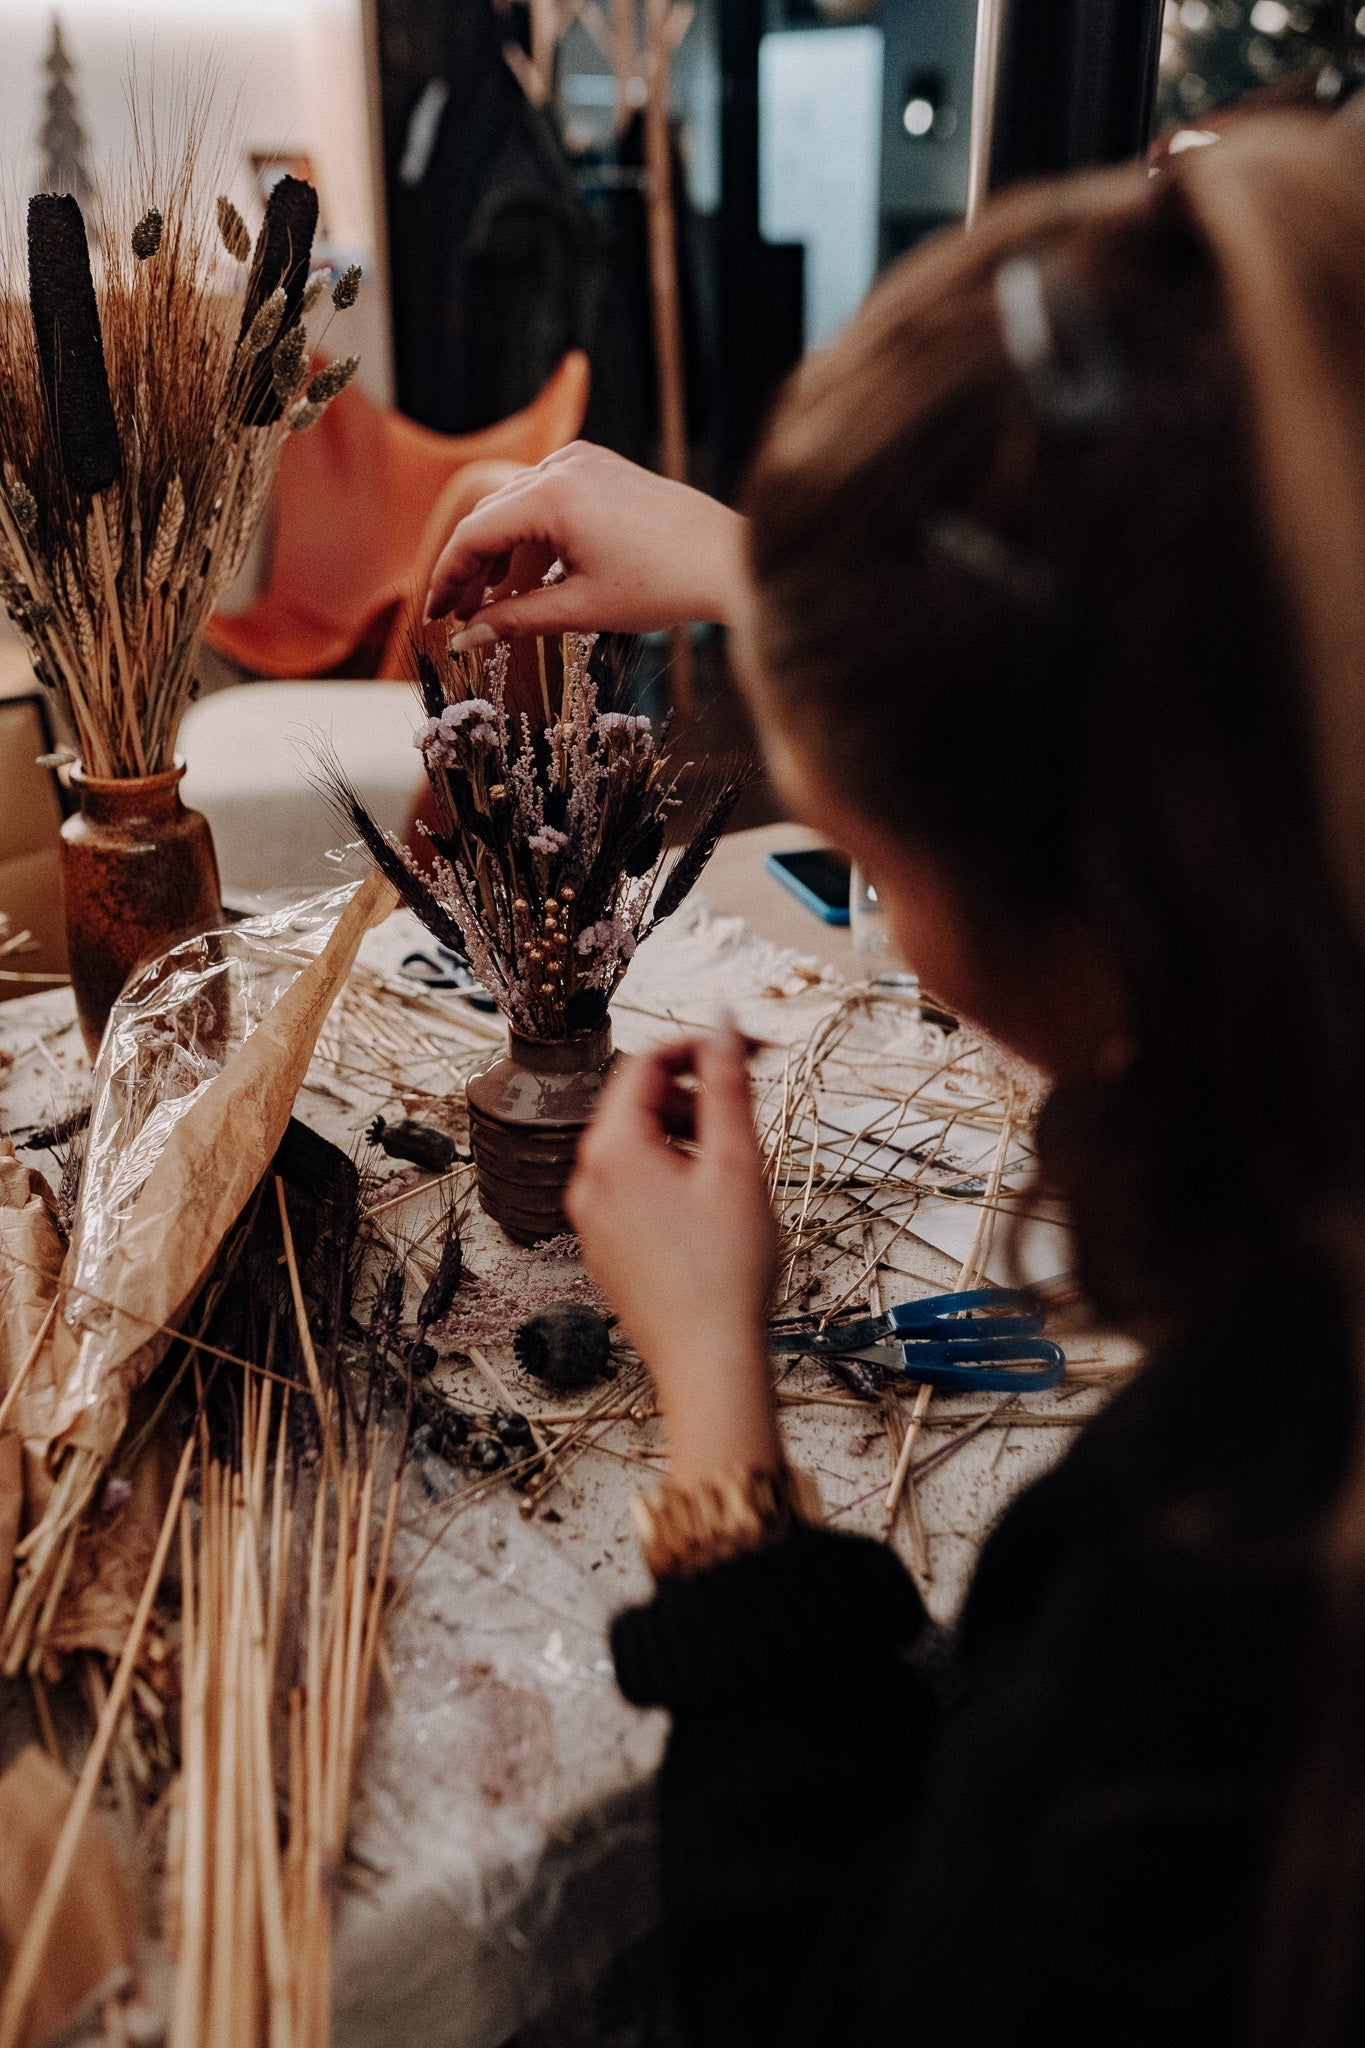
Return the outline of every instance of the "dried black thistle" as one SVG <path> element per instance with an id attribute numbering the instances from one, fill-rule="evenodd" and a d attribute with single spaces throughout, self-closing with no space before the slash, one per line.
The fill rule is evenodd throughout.
<path id="1" fill-rule="evenodd" d="M 430 1173 L 439 1174 L 448 1172 L 458 1157 L 457 1147 L 449 1134 L 412 1118 L 389 1124 L 378 1115 L 367 1128 L 367 1137 L 389 1156 L 407 1161 Z"/>
<path id="2" fill-rule="evenodd" d="M 519 1363 L 528 1374 L 557 1389 L 575 1389 L 589 1385 L 607 1374 L 610 1361 L 610 1325 L 602 1315 L 586 1304 L 569 1302 L 552 1304 L 522 1324 L 514 1336 L 514 1347 Z"/>
<path id="3" fill-rule="evenodd" d="M 276 332 L 286 332 L 298 320 L 307 283 L 318 212 L 317 192 L 307 182 L 288 175 L 278 181 L 269 195 L 249 277 L 239 337 L 245 341 L 258 314 L 276 292 L 284 293 L 284 307 Z M 260 363 L 248 386 L 241 416 L 248 425 L 269 425 L 281 417 L 282 406 L 274 388 L 271 361 L 267 358 Z"/>
<path id="4" fill-rule="evenodd" d="M 30 199 L 28 211 L 29 296 L 45 400 L 66 481 L 74 492 L 99 493 L 117 481 L 122 471 L 122 456 L 107 374 L 84 220 L 77 200 L 69 195 L 42 194 Z"/>
<path id="5" fill-rule="evenodd" d="M 141 263 L 150 260 L 159 250 L 163 241 L 164 224 L 162 216 L 156 208 L 149 208 L 132 230 L 130 244 L 134 255 Z"/>
<path id="6" fill-rule="evenodd" d="M 155 207 L 149 208 L 133 229 L 130 239 L 133 253 L 140 262 L 145 262 L 155 255 L 160 248 L 163 237 L 164 225 L 161 213 Z"/>

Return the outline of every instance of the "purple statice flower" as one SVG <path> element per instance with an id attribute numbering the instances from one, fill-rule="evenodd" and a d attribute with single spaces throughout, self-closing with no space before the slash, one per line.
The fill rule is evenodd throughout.
<path id="1" fill-rule="evenodd" d="M 544 825 L 528 838 L 527 844 L 532 851 L 549 857 L 561 852 L 568 844 L 568 834 L 548 825 Z"/>
<path id="2" fill-rule="evenodd" d="M 606 735 L 632 740 L 638 737 L 652 736 L 652 721 L 646 716 L 629 714 L 618 711 L 609 711 L 598 715 L 597 723 L 599 732 Z"/>

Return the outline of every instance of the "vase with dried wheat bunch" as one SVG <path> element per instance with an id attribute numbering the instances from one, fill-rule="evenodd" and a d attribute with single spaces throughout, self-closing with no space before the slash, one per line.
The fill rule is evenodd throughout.
<path id="1" fill-rule="evenodd" d="M 616 637 L 570 634 L 453 656 L 434 632 L 414 649 L 425 722 L 416 734 L 441 821 L 425 865 L 381 830 L 333 759 L 324 766 L 323 782 L 345 822 L 362 836 L 379 866 L 437 940 L 464 955 L 510 1026 L 508 1051 L 467 1083 L 470 1131 L 482 1207 L 518 1242 L 534 1245 L 565 1230 L 562 1200 L 577 1146 L 612 1056 L 609 1001 L 639 943 L 680 906 L 705 865 L 753 768 L 747 760 L 717 775 L 695 803 L 685 808 L 667 731 L 630 708 L 634 647 Z M 685 822 L 665 845 L 676 812 Z"/>
<path id="2" fill-rule="evenodd" d="M 229 199 L 208 213 L 198 204 L 192 148 L 166 179 L 144 166 L 102 215 L 97 280 L 79 204 L 69 195 L 40 194 L 29 203 L 27 293 L 14 286 L 0 297 L 0 593 L 53 700 L 78 764 L 73 780 L 80 811 L 64 826 L 63 873 L 73 985 L 82 1028 L 93 1056 L 111 1004 L 133 969 L 180 937 L 209 928 L 220 916 L 217 868 L 207 822 L 180 803 L 175 745 L 206 617 L 240 571 L 288 433 L 311 427 L 357 367 L 353 358 L 311 373 L 305 318 L 332 281 L 309 273 L 318 202 L 311 186 L 287 176 L 274 187 L 256 243 Z M 331 285 L 336 307 L 353 302 L 360 276 L 353 270 Z"/>

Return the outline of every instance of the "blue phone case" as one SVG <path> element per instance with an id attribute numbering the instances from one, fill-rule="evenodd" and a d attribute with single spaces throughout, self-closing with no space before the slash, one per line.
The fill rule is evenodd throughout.
<path id="1" fill-rule="evenodd" d="M 836 926 L 847 926 L 851 920 L 848 907 L 842 909 L 831 905 L 813 891 L 783 864 L 783 855 L 769 852 L 765 860 L 766 870 L 806 907 L 825 923 Z"/>

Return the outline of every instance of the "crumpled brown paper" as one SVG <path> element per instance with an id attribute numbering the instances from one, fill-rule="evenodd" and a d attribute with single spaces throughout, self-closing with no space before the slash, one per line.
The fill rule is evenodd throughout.
<path id="1" fill-rule="evenodd" d="M 0 1400 L 24 1365 L 49 1312 L 64 1257 L 50 1189 L 43 1177 L 20 1162 L 10 1141 L 0 1139 Z M 13 1580 L 14 1550 L 23 1518 L 26 1487 L 24 1443 L 54 1411 L 50 1344 L 45 1357 L 34 1361 L 0 1431 L 0 1607 L 7 1604 Z M 46 1475 L 40 1459 L 28 1482 L 38 1494 L 38 1511 L 46 1499 Z"/>
<path id="2" fill-rule="evenodd" d="M 96 1815 L 89 1816 L 81 1833 L 71 1875 L 63 1890 L 21 2038 L 25 2048 L 35 2048 L 52 2038 L 92 1996 L 105 1988 L 111 1995 L 128 1982 L 135 1951 L 136 1922 L 128 1887 L 107 1830 Z M 0 1980 L 7 1976 L 49 1865 L 74 1790 L 70 1778 L 44 1751 L 29 1745 L 0 1778 L 0 1946 Z"/>
<path id="3" fill-rule="evenodd" d="M 71 1446 L 106 1462 L 113 1456 L 128 1420 L 129 1402 L 171 1342 L 156 1326 L 173 1329 L 204 1284 L 220 1246 L 262 1177 L 283 1136 L 327 1012 L 348 975 L 364 932 L 387 916 L 397 900 L 389 884 L 372 872 L 344 907 L 323 949 L 311 959 L 177 1123 L 147 1173 L 100 1279 L 98 1310 L 74 1330 L 61 1313 L 31 1375 L 36 1391 L 23 1419 L 30 1471 L 25 1489 L 25 1523 L 30 1529 L 42 1511 L 55 1461 Z M 133 1475 L 134 1495 L 111 1522 L 96 1515 L 82 1531 L 61 1608 L 48 1639 L 53 1648 L 89 1647 L 116 1654 L 121 1647 L 160 1519 L 157 1459 Z M 36 1279 L 37 1298 L 15 1292 L 29 1319 L 29 1343 L 58 1281 L 54 1269 L 50 1283 Z M 0 1378 L 18 1368 L 7 1324 L 0 1320 Z M 69 1286 L 73 1273 L 68 1259 L 59 1284 Z M 14 1551 L 0 1551 L 0 1574 Z M 14 1333 L 26 1327 L 16 1307 Z"/>

